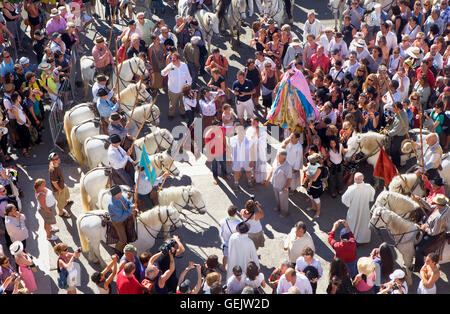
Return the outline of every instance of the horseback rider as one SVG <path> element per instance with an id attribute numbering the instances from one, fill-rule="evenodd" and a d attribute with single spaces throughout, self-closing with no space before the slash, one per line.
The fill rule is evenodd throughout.
<path id="1" fill-rule="evenodd" d="M 120 138 L 122 142 L 125 137 L 131 137 L 128 133 L 128 127 L 130 123 L 130 121 L 129 121 L 124 125 L 122 122 L 122 116 L 118 113 L 117 112 L 113 112 L 110 116 L 109 118 L 110 122 L 108 128 L 108 135 L 110 136 L 114 134 L 117 134 Z"/>
<path id="2" fill-rule="evenodd" d="M 148 179 L 143 167 L 137 167 L 135 174 L 135 181 L 138 190 L 137 207 L 139 211 L 144 211 L 152 208 L 158 205 L 158 188 L 162 181 L 170 175 L 170 171 L 168 170 L 162 175 L 156 178 L 153 184 Z M 139 179 L 139 184 L 137 183 Z"/>
<path id="3" fill-rule="evenodd" d="M 389 129 L 382 131 L 390 137 L 391 137 L 390 154 L 393 162 L 398 169 L 401 165 L 400 163 L 401 159 L 401 143 L 406 137 L 408 130 L 408 118 L 407 114 L 405 110 L 403 110 L 403 105 L 399 102 L 395 102 L 393 108 L 394 114 L 394 120 Z"/>
<path id="4" fill-rule="evenodd" d="M 120 136 L 116 134 L 112 134 L 110 137 L 111 144 L 108 148 L 108 158 L 110 166 L 112 167 L 119 178 L 125 184 L 131 187 L 135 186 L 133 178 L 134 174 L 134 167 L 136 163 L 130 156 L 132 152 L 132 148 L 130 147 L 127 152 L 120 146 L 121 140 Z"/>
<path id="5" fill-rule="evenodd" d="M 108 210 L 111 220 L 112 224 L 117 232 L 119 239 L 115 246 L 115 250 L 117 255 L 122 256 L 122 252 L 124 248 L 127 243 L 127 236 L 126 232 L 127 220 L 135 218 L 133 217 L 137 214 L 136 205 L 132 204 L 129 200 L 122 196 L 122 191 L 119 185 L 113 185 L 110 190 L 112 197 L 110 202 L 108 205 Z"/>
<path id="6" fill-rule="evenodd" d="M 96 77 L 96 81 L 93 85 L 92 88 L 93 102 L 96 103 L 99 98 L 97 95 L 98 91 L 101 89 L 106 89 L 107 91 L 107 83 L 109 78 L 105 75 L 101 74 Z M 112 90 L 108 92 L 108 97 L 106 98 L 110 101 L 113 96 L 113 93 L 114 87 Z"/>
<path id="7" fill-rule="evenodd" d="M 435 204 L 433 213 L 429 216 L 426 222 L 421 227 L 421 229 L 425 234 L 421 240 L 416 247 L 415 252 L 415 265 L 411 267 L 411 271 L 419 272 L 424 263 L 425 250 L 444 233 L 447 231 L 447 226 L 450 220 L 450 209 L 448 205 L 449 199 L 442 194 L 437 194 L 433 200 Z"/>
<path id="8" fill-rule="evenodd" d="M 96 104 L 100 117 L 100 128 L 103 134 L 108 134 L 109 116 L 114 112 L 120 111 L 120 106 L 116 103 L 109 99 L 109 92 L 106 87 L 98 90 L 97 95 L 98 98 Z"/>

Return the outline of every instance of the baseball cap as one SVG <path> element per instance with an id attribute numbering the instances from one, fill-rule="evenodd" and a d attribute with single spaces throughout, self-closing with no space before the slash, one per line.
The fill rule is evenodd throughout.
<path id="1" fill-rule="evenodd" d="M 398 279 L 403 279 L 405 277 L 405 273 L 404 271 L 400 269 L 396 269 L 393 273 L 389 275 L 389 277 L 391 280 Z"/>

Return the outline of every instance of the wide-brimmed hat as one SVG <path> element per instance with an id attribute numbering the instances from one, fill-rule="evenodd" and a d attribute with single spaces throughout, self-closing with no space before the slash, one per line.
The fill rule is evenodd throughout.
<path id="1" fill-rule="evenodd" d="M 437 194 L 433 199 L 433 201 L 435 204 L 442 205 L 446 205 L 449 201 L 449 200 L 445 195 L 441 194 Z"/>
<path id="2" fill-rule="evenodd" d="M 435 178 L 431 180 L 429 180 L 432 185 L 437 186 L 444 186 L 444 184 L 442 178 L 438 177 Z"/>
<path id="3" fill-rule="evenodd" d="M 23 251 L 23 243 L 20 241 L 16 241 L 12 243 L 9 248 L 11 255 L 15 256 L 16 255 L 21 254 Z"/>
<path id="4" fill-rule="evenodd" d="M 48 63 L 46 62 L 42 62 L 44 63 L 39 64 L 38 69 L 42 71 L 47 71 L 51 69 L 51 65 Z"/>
<path id="5" fill-rule="evenodd" d="M 111 187 L 110 190 L 111 194 L 114 196 L 122 192 L 122 191 L 119 185 L 115 185 Z M 114 135 L 116 135 L 115 133 Z"/>
<path id="6" fill-rule="evenodd" d="M 273 18 L 269 18 L 267 21 L 267 24 L 270 25 L 275 24 L 275 22 Z"/>
<path id="7" fill-rule="evenodd" d="M 112 122 L 121 120 L 121 118 L 120 114 L 119 114 L 116 112 L 115 112 L 111 114 L 110 117 L 110 121 Z"/>
<path id="8" fill-rule="evenodd" d="M 127 252 L 133 253 L 137 253 L 137 249 L 134 245 L 130 244 L 128 244 L 124 247 L 123 251 L 124 253 Z"/>
<path id="9" fill-rule="evenodd" d="M 418 59 L 419 59 L 423 57 L 423 55 L 420 48 L 418 47 L 410 47 L 406 50 L 406 54 L 413 58 Z"/>
<path id="10" fill-rule="evenodd" d="M 99 36 L 95 38 L 94 42 L 97 44 L 101 43 L 106 41 L 105 38 L 106 37 L 100 36 Z"/>
<path id="11" fill-rule="evenodd" d="M 358 40 L 355 45 L 356 47 L 365 48 L 366 46 L 365 40 L 363 39 L 358 39 Z"/>
<path id="12" fill-rule="evenodd" d="M 60 14 L 57 8 L 53 8 L 51 9 L 50 18 L 51 18 Z"/>
<path id="13" fill-rule="evenodd" d="M 96 76 L 95 80 L 98 82 L 104 82 L 108 81 L 109 77 L 103 74 L 100 74 Z"/>
<path id="14" fill-rule="evenodd" d="M 405 273 L 404 271 L 400 269 L 396 269 L 394 272 L 389 275 L 390 280 L 401 279 L 405 278 Z"/>
<path id="15" fill-rule="evenodd" d="M 374 263 L 372 258 L 368 257 L 362 257 L 358 259 L 357 266 L 358 272 L 367 276 L 370 276 L 375 270 L 375 263 Z"/>
<path id="16" fill-rule="evenodd" d="M 121 139 L 119 135 L 117 134 L 113 134 L 110 136 L 110 140 L 112 144 L 116 144 L 121 142 Z"/>
<path id="17" fill-rule="evenodd" d="M 104 88 L 100 88 L 97 92 L 96 96 L 99 97 L 107 96 L 108 95 L 108 91 Z"/>

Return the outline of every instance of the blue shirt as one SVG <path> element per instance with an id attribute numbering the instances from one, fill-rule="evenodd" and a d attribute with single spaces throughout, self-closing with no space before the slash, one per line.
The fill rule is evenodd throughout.
<path id="1" fill-rule="evenodd" d="M 249 80 L 247 79 L 245 79 L 243 84 L 240 84 L 238 80 L 235 81 L 232 86 L 232 90 L 235 91 L 246 92 L 244 93 L 251 92 L 255 88 L 253 83 Z M 244 96 L 237 96 L 237 100 L 244 102 L 250 99 L 251 99 L 251 95 L 246 95 Z"/>
<path id="2" fill-rule="evenodd" d="M 117 111 L 119 107 L 119 105 L 117 104 L 115 104 L 111 101 L 106 99 L 98 98 L 97 103 L 97 108 L 101 117 L 104 118 L 109 118 L 111 114 L 112 113 Z"/>
<path id="3" fill-rule="evenodd" d="M 135 270 L 134 274 L 136 279 L 140 282 L 145 278 L 145 267 L 143 267 L 140 261 L 137 256 L 134 256 L 134 261 L 127 260 L 125 255 L 123 255 L 119 262 L 119 264 L 124 261 L 129 262 L 134 262 L 135 266 Z"/>
<path id="4" fill-rule="evenodd" d="M 14 63 L 11 57 L 9 64 L 4 61 L 1 63 L 0 68 L 0 77 L 5 77 L 7 73 L 11 73 L 14 74 Z"/>
<path id="5" fill-rule="evenodd" d="M 131 207 L 132 203 L 123 196 L 119 198 L 112 197 L 111 203 L 108 206 L 108 211 L 112 220 L 119 223 L 125 221 L 132 214 L 132 210 Z"/>
<path id="6" fill-rule="evenodd" d="M 128 132 L 128 128 L 123 126 L 121 123 L 113 123 L 111 122 L 108 127 L 108 133 L 111 137 L 112 134 L 116 134 L 120 136 L 121 140 L 126 136 Z"/>
<path id="7" fill-rule="evenodd" d="M 441 10 L 441 8 L 440 4 L 435 7 L 441 11 L 440 16 L 440 17 L 444 22 L 444 23 L 448 24 L 449 23 L 450 13 L 450 8 L 447 4 L 447 6 L 445 10 Z"/>
<path id="8" fill-rule="evenodd" d="M 37 66 L 33 64 L 30 63 L 28 68 L 24 67 L 23 67 L 25 75 L 28 72 L 36 72 L 37 70 Z"/>
<path id="9" fill-rule="evenodd" d="M 377 128 L 374 127 L 373 123 L 373 119 L 371 118 L 369 118 L 367 123 L 362 129 L 363 133 L 370 131 L 372 131 L 377 132 Z M 375 117 L 379 116 L 379 112 L 375 112 L 374 115 Z M 363 111 L 363 116 L 364 116 L 368 113 L 367 111 Z"/>

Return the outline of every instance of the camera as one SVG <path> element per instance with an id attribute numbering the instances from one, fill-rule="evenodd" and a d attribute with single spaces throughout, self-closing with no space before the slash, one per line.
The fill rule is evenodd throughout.
<path id="1" fill-rule="evenodd" d="M 168 242 L 163 244 L 159 249 L 163 254 L 163 255 L 167 255 L 172 248 L 176 246 L 176 241 L 175 241 L 172 239 L 171 238 Z"/>
<path id="2" fill-rule="evenodd" d="M 79 247 L 76 251 L 76 252 L 81 253 L 82 249 L 80 248 Z"/>
<path id="3" fill-rule="evenodd" d="M 251 195 L 250 196 L 251 200 L 254 201 L 255 201 L 255 195 L 253 194 Z"/>
<path id="4" fill-rule="evenodd" d="M 394 283 L 392 287 L 392 290 L 398 290 L 399 288 L 398 284 L 396 283 Z"/>

